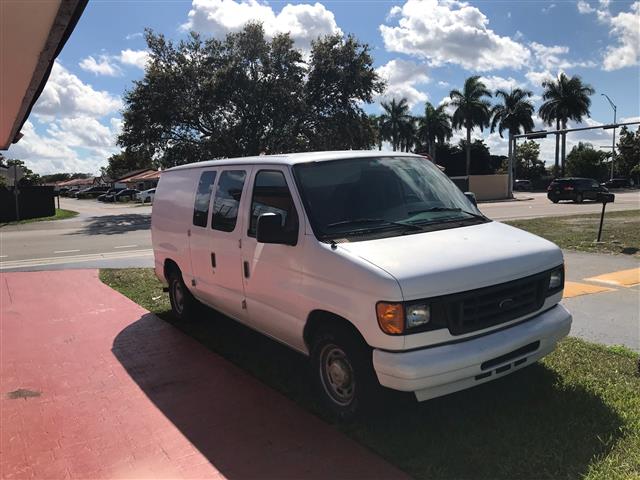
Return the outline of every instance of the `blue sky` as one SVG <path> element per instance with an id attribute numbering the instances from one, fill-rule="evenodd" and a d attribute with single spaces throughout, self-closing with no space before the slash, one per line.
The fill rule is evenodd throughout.
<path id="1" fill-rule="evenodd" d="M 446 100 L 449 90 L 461 86 L 467 75 L 482 75 L 490 89 L 520 86 L 532 90 L 536 107 L 540 104 L 541 81 L 562 72 L 577 74 L 596 89 L 587 126 L 611 122 L 613 110 L 600 94 L 607 93 L 618 105 L 618 119 L 640 120 L 640 1 L 581 0 L 577 1 L 501 1 L 409 0 L 403 1 L 340 0 L 316 2 L 259 2 L 255 0 L 196 0 L 192 1 L 91 1 L 58 59 L 48 83 L 23 130 L 24 138 L 4 155 L 24 159 L 36 172 L 77 171 L 97 173 L 110 154 L 120 151 L 114 140 L 121 127 L 122 94 L 143 74 L 146 46 L 141 32 L 148 27 L 173 39 L 184 38 L 190 28 L 219 38 L 251 19 L 263 21 L 267 35 L 287 30 L 303 50 L 316 35 L 337 32 L 350 33 L 371 46 L 376 68 L 388 83 L 387 93 L 376 101 L 407 96 L 415 113 L 421 113 L 427 100 L 437 105 Z M 582 139 L 598 146 L 611 145 L 611 131 L 596 131 L 569 136 L 569 147 Z M 506 153 L 506 143 L 495 133 L 476 131 L 473 135 L 486 140 L 493 153 Z M 542 159 L 552 161 L 554 145 L 552 139 L 541 141 Z M 366 107 L 371 112 L 380 111 L 379 103 Z M 463 136 L 458 131 L 453 141 Z"/>

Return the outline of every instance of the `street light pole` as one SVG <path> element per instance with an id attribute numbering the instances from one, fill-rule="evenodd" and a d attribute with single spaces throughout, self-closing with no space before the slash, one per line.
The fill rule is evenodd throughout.
<path id="1" fill-rule="evenodd" d="M 616 130 L 614 126 L 613 131 L 612 151 L 611 164 L 611 170 L 610 179 L 612 180 L 614 176 L 614 169 L 615 147 L 615 142 Z M 605 97 L 608 101 L 613 109 L 614 113 L 614 119 L 613 124 L 616 125 L 617 115 L 617 106 L 613 102 L 607 94 L 601 93 L 601 95 Z"/>

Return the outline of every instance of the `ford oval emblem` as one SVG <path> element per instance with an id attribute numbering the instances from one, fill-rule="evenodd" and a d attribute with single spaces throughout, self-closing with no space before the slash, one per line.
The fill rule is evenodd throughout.
<path id="1" fill-rule="evenodd" d="M 511 298 L 508 298 L 501 300 L 499 304 L 499 308 L 502 309 L 511 304 L 514 300 Z"/>

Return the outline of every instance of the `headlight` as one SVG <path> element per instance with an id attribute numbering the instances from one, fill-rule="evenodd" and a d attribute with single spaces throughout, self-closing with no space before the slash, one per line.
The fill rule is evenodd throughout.
<path id="1" fill-rule="evenodd" d="M 564 284 L 564 267 L 562 266 L 555 269 L 551 272 L 549 281 L 548 290 L 551 291 L 556 291 L 562 289 Z"/>
<path id="2" fill-rule="evenodd" d="M 405 316 L 406 320 L 406 328 L 408 329 L 417 327 L 425 325 L 430 321 L 430 309 L 429 305 L 425 304 L 417 304 L 413 305 L 408 305 L 406 308 L 406 312 Z"/>

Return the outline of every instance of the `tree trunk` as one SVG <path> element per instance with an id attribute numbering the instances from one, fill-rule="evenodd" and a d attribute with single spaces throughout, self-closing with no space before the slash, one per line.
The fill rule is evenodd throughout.
<path id="1" fill-rule="evenodd" d="M 565 170 L 566 148 L 566 133 L 562 133 L 562 146 L 561 167 L 561 174 L 563 178 L 565 175 Z M 566 130 L 567 126 L 566 121 L 563 121 L 563 125 L 562 126 L 563 130 Z"/>
<path id="2" fill-rule="evenodd" d="M 470 174 L 471 152 L 471 128 L 467 126 L 467 134 L 466 155 L 466 172 L 467 178 Z"/>
<path id="3" fill-rule="evenodd" d="M 559 134 L 556 134 L 555 137 L 556 142 L 555 149 L 555 174 L 557 174 L 559 167 L 559 160 L 560 156 L 559 153 L 560 139 Z M 561 120 L 557 119 L 556 126 L 556 130 L 560 130 L 560 121 Z"/>

